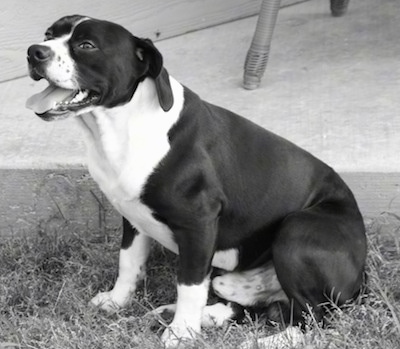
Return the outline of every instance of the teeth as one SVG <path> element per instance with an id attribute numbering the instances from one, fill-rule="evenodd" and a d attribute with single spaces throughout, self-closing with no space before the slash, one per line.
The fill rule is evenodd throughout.
<path id="1" fill-rule="evenodd" d="M 69 101 L 59 102 L 55 104 L 54 108 L 59 108 L 63 109 L 67 108 L 71 106 L 77 106 L 75 105 L 82 106 L 88 104 L 89 104 L 97 98 L 95 94 L 89 97 L 91 91 L 87 90 L 79 90 L 73 98 Z"/>
<path id="2" fill-rule="evenodd" d="M 71 103 L 78 103 L 82 101 L 83 100 L 88 97 L 89 93 L 89 91 L 87 90 L 82 90 L 84 91 L 79 91 L 71 101 L 68 102 Z"/>
<path id="3" fill-rule="evenodd" d="M 89 95 L 89 90 L 79 90 L 74 97 L 70 101 L 66 101 L 57 103 L 58 106 L 67 106 L 71 104 L 78 104 L 85 101 Z M 94 99 L 92 98 L 94 97 L 90 98 L 90 101 Z"/>

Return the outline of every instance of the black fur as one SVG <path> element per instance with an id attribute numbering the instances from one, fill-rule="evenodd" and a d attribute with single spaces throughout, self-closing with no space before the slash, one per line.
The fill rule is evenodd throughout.
<path id="1" fill-rule="evenodd" d="M 170 227 L 180 248 L 180 267 L 178 273 L 178 281 L 187 284 L 196 284 L 202 281 L 210 270 L 210 262 L 214 251 L 238 248 L 240 252 L 239 270 L 262 265 L 272 260 L 275 266 L 279 281 L 288 297 L 294 300 L 294 317 L 300 319 L 309 304 L 318 312 L 318 306 L 330 297 L 342 304 L 358 291 L 362 283 L 366 249 L 363 221 L 352 193 L 335 171 L 310 154 L 286 140 L 231 112 L 203 101 L 189 89 L 185 88 L 185 104 L 178 122 L 170 131 L 170 151 L 149 179 L 142 196 L 144 203 L 152 208 L 158 217 Z"/>

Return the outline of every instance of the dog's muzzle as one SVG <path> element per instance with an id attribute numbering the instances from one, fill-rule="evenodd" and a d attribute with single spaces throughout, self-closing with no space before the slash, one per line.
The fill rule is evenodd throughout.
<path id="1" fill-rule="evenodd" d="M 42 45 L 33 45 L 28 48 L 27 59 L 29 64 L 30 72 L 30 76 L 35 80 L 39 80 L 45 77 L 44 68 L 47 63 L 54 57 L 54 54 L 50 47 Z"/>
<path id="2" fill-rule="evenodd" d="M 30 97 L 26 103 L 26 107 L 32 110 L 43 119 L 48 120 L 60 119 L 68 116 L 82 109 L 92 105 L 99 99 L 99 94 L 91 90 L 78 88 L 74 89 L 63 88 L 49 78 L 46 72 L 48 65 L 51 64 L 55 54 L 51 47 L 44 45 L 36 44 L 29 47 L 27 53 L 27 58 L 29 66 L 29 76 L 36 81 L 43 78 L 49 81 L 49 85 L 45 90 Z"/>

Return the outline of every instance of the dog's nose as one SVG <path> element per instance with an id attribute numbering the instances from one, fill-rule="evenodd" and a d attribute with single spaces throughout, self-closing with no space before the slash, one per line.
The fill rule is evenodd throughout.
<path id="1" fill-rule="evenodd" d="M 52 55 L 52 51 L 50 47 L 42 45 L 33 45 L 28 48 L 28 59 L 29 63 L 41 63 L 47 61 Z"/>

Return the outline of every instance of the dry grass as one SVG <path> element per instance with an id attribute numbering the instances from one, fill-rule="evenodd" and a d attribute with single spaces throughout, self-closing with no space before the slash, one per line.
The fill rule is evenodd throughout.
<path id="1" fill-rule="evenodd" d="M 3 238 L 0 244 L 0 349 L 11 348 L 65 349 L 70 348 L 113 348 L 163 348 L 158 337 L 162 330 L 153 320 L 143 315 L 157 305 L 175 302 L 174 271 L 176 260 L 171 254 L 159 248 L 154 249 L 148 268 L 148 277 L 137 292 L 136 300 L 125 310 L 109 315 L 88 306 L 88 302 L 98 291 L 111 288 L 116 276 L 120 234 L 116 231 L 106 239 L 98 235 L 83 236 L 76 233 L 60 236 L 56 234 L 37 234 L 33 237 Z M 332 331 L 320 330 L 317 326 L 305 336 L 303 348 L 393 349 L 400 348 L 400 218 L 389 212 L 367 223 L 370 246 L 368 262 L 369 294 L 361 300 L 333 313 Z M 248 318 L 244 324 L 229 323 L 222 329 L 205 330 L 193 345 L 193 348 L 238 348 L 244 340 L 251 340 L 275 332 L 274 328 L 267 327 L 264 322 Z"/>

